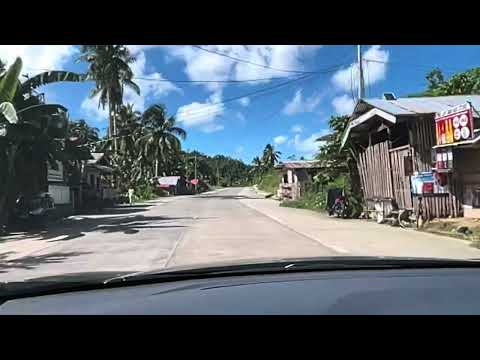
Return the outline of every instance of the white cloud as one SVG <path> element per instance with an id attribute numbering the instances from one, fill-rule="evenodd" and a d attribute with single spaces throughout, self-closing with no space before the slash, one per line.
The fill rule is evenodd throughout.
<path id="1" fill-rule="evenodd" d="M 222 95 L 220 91 L 216 91 L 206 101 L 202 103 L 196 102 L 179 107 L 177 111 L 177 120 L 185 126 L 188 127 L 196 127 L 204 132 L 209 133 L 222 130 L 224 126 L 215 122 L 224 112 L 224 108 L 222 104 L 215 104 L 221 101 Z"/>
<path id="2" fill-rule="evenodd" d="M 296 91 L 294 97 L 284 106 L 283 113 L 287 115 L 293 115 L 298 113 L 311 112 L 318 106 L 323 96 L 322 94 L 314 94 L 309 97 L 304 99 L 302 93 L 302 88 Z"/>
<path id="3" fill-rule="evenodd" d="M 364 75 L 365 87 L 385 79 L 386 75 L 387 64 L 389 60 L 389 52 L 385 50 L 382 50 L 380 45 L 374 45 L 367 50 L 363 55 L 364 59 L 380 61 L 381 62 L 364 62 Z M 338 88 L 345 91 L 357 91 L 358 87 L 358 62 L 355 62 L 346 69 L 340 70 L 335 73 L 332 78 L 333 84 Z"/>
<path id="4" fill-rule="evenodd" d="M 344 115 L 351 114 L 354 108 L 355 104 L 354 100 L 349 96 L 345 93 L 344 95 L 333 98 L 332 103 L 333 107 L 334 107 L 336 112 L 340 115 Z"/>
<path id="5" fill-rule="evenodd" d="M 190 80 L 203 80 L 207 79 L 224 80 L 247 80 L 261 78 L 292 76 L 292 73 L 284 72 L 240 62 L 190 46 L 166 46 L 165 48 L 171 56 L 175 57 L 185 62 L 185 72 Z M 292 70 L 305 70 L 303 63 L 303 59 L 313 54 L 320 46 L 290 45 L 212 45 L 203 47 L 209 50 L 221 53 L 250 62 L 279 69 Z M 213 91 L 217 90 L 225 85 L 220 83 L 206 83 L 202 85 L 208 89 Z M 250 84 L 258 84 L 258 82 L 253 82 Z"/>
<path id="6" fill-rule="evenodd" d="M 108 106 L 105 106 L 105 110 L 98 106 L 99 102 L 99 94 L 93 98 L 86 97 L 81 104 L 81 108 L 83 112 L 89 120 L 96 121 L 105 121 L 108 117 Z"/>
<path id="7" fill-rule="evenodd" d="M 245 98 L 241 98 L 239 101 L 240 104 L 245 107 L 249 105 L 250 103 L 250 99 L 247 97 L 243 97 Z"/>
<path id="8" fill-rule="evenodd" d="M 311 158 L 318 152 L 320 143 L 315 140 L 325 133 L 323 132 L 317 132 L 310 135 L 309 137 L 302 139 L 300 134 L 296 134 L 293 140 L 293 144 L 297 152 L 307 158 Z"/>
<path id="9" fill-rule="evenodd" d="M 284 143 L 288 140 L 288 137 L 281 135 L 274 137 L 274 139 L 273 140 L 276 145 L 280 145 Z"/>
<path id="10" fill-rule="evenodd" d="M 0 45 L 0 58 L 2 61 L 7 63 L 7 66 L 13 63 L 16 57 L 20 57 L 23 63 L 22 74 L 27 74 L 32 75 L 40 73 L 46 70 L 62 70 L 64 65 L 76 54 L 78 54 L 78 49 L 72 45 Z"/>
<path id="11" fill-rule="evenodd" d="M 294 133 L 299 133 L 303 132 L 304 128 L 302 125 L 298 124 L 296 124 L 291 127 L 290 131 Z"/>

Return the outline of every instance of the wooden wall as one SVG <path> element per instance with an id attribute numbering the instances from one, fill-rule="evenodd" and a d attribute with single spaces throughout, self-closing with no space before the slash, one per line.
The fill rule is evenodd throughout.
<path id="1" fill-rule="evenodd" d="M 432 165 L 432 148 L 436 143 L 435 124 L 433 115 L 425 117 L 417 117 L 401 120 L 409 123 L 409 145 L 392 148 L 389 140 L 368 146 L 365 150 L 360 152 L 357 164 L 365 200 L 375 198 L 394 198 L 401 208 L 411 208 L 418 209 L 418 198 L 411 195 L 410 177 L 404 173 L 404 157 L 411 156 L 413 164 L 413 171 L 431 171 Z M 461 180 L 456 173 L 450 175 L 451 192 L 447 194 L 423 196 L 423 204 L 427 218 L 444 217 L 452 216 L 457 217 L 463 214 L 461 204 L 462 195 Z"/>
<path id="2" fill-rule="evenodd" d="M 367 147 L 364 152 L 360 152 L 357 164 L 360 176 L 361 184 L 364 194 L 364 199 L 370 199 L 378 197 L 388 198 L 389 197 L 393 197 L 391 170 L 390 164 L 388 142 L 382 142 L 377 144 Z"/>
<path id="3" fill-rule="evenodd" d="M 432 168 L 432 147 L 436 145 L 435 123 L 433 115 L 425 117 L 412 119 L 410 123 L 410 141 L 412 148 L 413 162 L 413 171 L 430 171 Z M 463 215 L 461 203 L 462 191 L 458 174 L 454 173 L 449 175 L 450 193 L 423 197 L 424 208 L 426 213 L 427 218 L 448 217 L 448 216 L 457 217 Z M 418 200 L 416 196 L 413 200 L 414 209 L 418 209 Z"/>

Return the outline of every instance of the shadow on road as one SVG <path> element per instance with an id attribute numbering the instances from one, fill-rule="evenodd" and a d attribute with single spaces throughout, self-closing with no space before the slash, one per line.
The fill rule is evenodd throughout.
<path id="1" fill-rule="evenodd" d="M 42 264 L 51 263 L 60 263 L 66 260 L 71 257 L 87 254 L 91 252 L 55 252 L 47 254 L 41 255 L 34 255 L 26 256 L 16 259 L 10 260 L 6 260 L 9 256 L 14 254 L 16 252 L 7 252 L 0 254 L 0 273 L 4 273 L 9 271 L 13 269 L 24 269 L 29 270 L 34 269 L 38 266 Z"/>
<path id="2" fill-rule="evenodd" d="M 129 235 L 134 235 L 145 229 L 157 229 L 182 228 L 188 225 L 171 224 L 179 220 L 196 220 L 195 218 L 187 217 L 154 216 L 142 215 L 133 215 L 130 213 L 119 215 L 113 212 L 111 216 L 103 216 L 107 213 L 103 212 L 101 217 L 97 217 L 88 215 L 79 215 L 66 219 L 56 224 L 51 224 L 42 229 L 32 230 L 25 232 L 12 233 L 8 236 L 0 237 L 0 244 L 8 242 L 28 239 L 52 242 L 64 242 L 82 237 L 91 232 L 110 233 L 121 233 Z"/>

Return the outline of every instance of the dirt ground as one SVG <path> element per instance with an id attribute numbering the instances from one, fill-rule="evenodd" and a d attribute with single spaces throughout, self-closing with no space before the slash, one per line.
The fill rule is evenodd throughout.
<path id="1" fill-rule="evenodd" d="M 437 219 L 433 220 L 426 224 L 422 230 L 423 231 L 445 235 L 468 240 L 472 241 L 472 245 L 476 247 L 480 248 L 480 219 L 456 218 L 454 219 Z"/>

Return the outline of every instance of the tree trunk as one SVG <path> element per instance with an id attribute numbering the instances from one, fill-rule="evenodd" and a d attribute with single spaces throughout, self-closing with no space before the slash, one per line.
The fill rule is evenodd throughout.
<path id="1" fill-rule="evenodd" d="M 8 162 L 7 169 L 7 177 L 6 186 L 0 194 L 0 234 L 4 227 L 8 225 L 9 217 L 11 209 L 12 202 L 12 198 L 14 194 L 11 194 L 11 188 L 14 183 L 15 173 L 15 166 L 16 154 L 18 149 L 18 145 L 11 145 L 11 151 L 7 155 Z"/>

